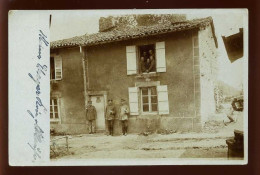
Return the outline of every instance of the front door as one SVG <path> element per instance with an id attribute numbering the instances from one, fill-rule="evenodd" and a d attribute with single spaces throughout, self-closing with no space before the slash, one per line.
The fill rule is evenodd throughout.
<path id="1" fill-rule="evenodd" d="M 93 106 L 95 106 L 97 112 L 96 127 L 97 130 L 105 130 L 105 116 L 104 118 L 105 109 L 104 96 L 91 96 L 91 98 Z"/>

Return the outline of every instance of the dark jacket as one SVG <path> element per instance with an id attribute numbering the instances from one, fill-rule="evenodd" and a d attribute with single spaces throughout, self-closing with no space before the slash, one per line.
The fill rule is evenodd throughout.
<path id="1" fill-rule="evenodd" d="M 96 108 L 94 106 L 90 105 L 88 105 L 86 109 L 86 116 L 87 120 L 96 120 L 97 116 Z"/>
<path id="2" fill-rule="evenodd" d="M 155 70 L 155 60 L 153 59 L 150 63 L 148 69 L 149 72 L 154 72 Z"/>
<path id="3" fill-rule="evenodd" d="M 141 70 L 141 72 L 145 72 L 146 70 L 145 62 L 143 61 L 141 61 L 141 66 L 140 64 Z"/>
<path id="4" fill-rule="evenodd" d="M 105 115 L 105 119 L 108 120 L 114 120 L 115 119 L 116 109 L 115 111 L 115 107 L 112 103 L 111 105 L 107 105 Z"/>

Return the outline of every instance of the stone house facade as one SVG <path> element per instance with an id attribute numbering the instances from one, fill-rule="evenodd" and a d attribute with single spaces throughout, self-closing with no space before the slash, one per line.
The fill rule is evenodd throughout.
<path id="1" fill-rule="evenodd" d="M 58 131 L 72 134 L 81 133 L 88 133 L 85 112 L 86 100 L 91 99 L 98 112 L 96 123 L 98 131 L 103 132 L 107 129 L 104 117 L 104 113 L 108 98 L 112 98 L 118 109 L 121 98 L 127 100 L 130 107 L 129 128 L 129 133 L 137 133 L 147 131 L 165 130 L 182 131 L 200 131 L 204 123 L 215 111 L 214 88 L 217 75 L 217 55 L 216 50 L 218 46 L 215 34 L 213 21 L 211 17 L 186 21 L 185 15 L 163 15 L 159 16 L 149 15 L 130 15 L 121 17 L 109 17 L 100 19 L 100 29 L 98 33 L 51 42 L 51 86 L 50 115 L 51 127 Z M 153 72 L 141 72 L 141 58 L 144 52 L 149 53 L 150 49 L 153 54 L 155 61 Z M 114 133 L 121 133 L 120 121 L 115 120 Z M 125 25 L 127 21 L 131 21 L 131 25 Z"/>

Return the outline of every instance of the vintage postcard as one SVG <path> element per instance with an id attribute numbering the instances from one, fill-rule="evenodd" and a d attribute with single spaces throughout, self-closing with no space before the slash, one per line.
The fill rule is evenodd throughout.
<path id="1" fill-rule="evenodd" d="M 248 157 L 248 9 L 220 9 L 152 10 L 105 10 L 17 11 L 13 10 L 9 12 L 9 162 L 11 166 L 60 166 L 127 165 L 214 165 L 247 164 Z"/>

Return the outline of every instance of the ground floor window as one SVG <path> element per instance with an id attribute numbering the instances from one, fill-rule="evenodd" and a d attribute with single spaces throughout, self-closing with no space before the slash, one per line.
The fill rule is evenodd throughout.
<path id="1" fill-rule="evenodd" d="M 57 98 L 51 98 L 50 101 L 50 120 L 53 121 L 58 121 L 60 119 L 59 108 L 59 99 Z"/>
<path id="2" fill-rule="evenodd" d="M 156 113 L 158 111 L 158 107 L 157 92 L 156 87 L 142 87 L 141 90 L 141 100 L 142 112 L 145 113 Z"/>

